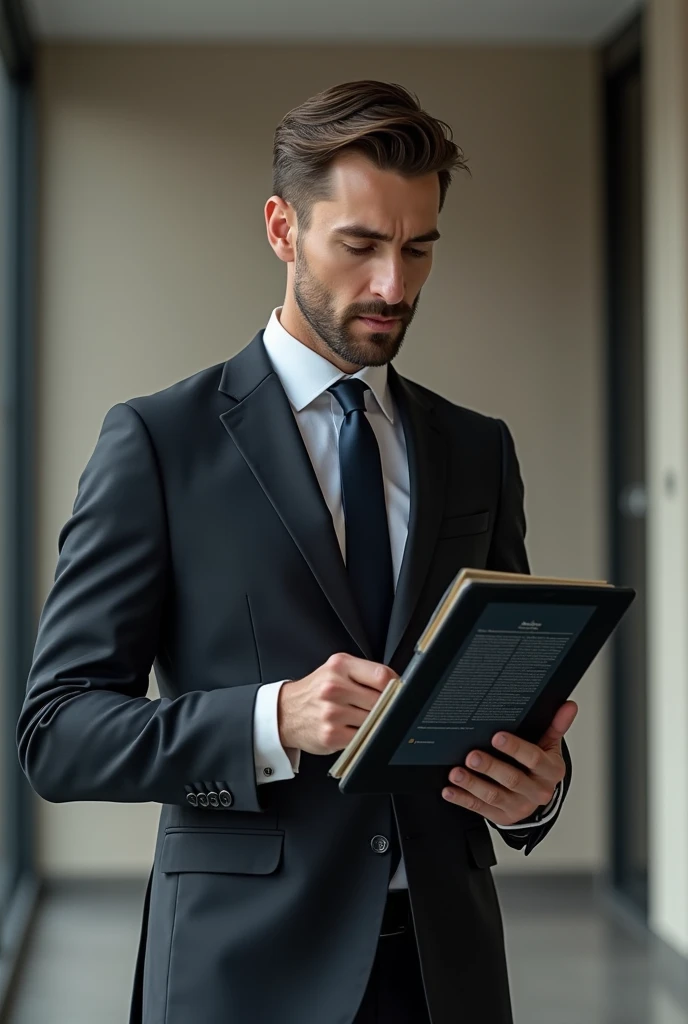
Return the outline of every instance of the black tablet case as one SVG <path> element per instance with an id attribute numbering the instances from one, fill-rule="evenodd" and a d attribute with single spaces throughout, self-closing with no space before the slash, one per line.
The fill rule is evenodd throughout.
<path id="1" fill-rule="evenodd" d="M 403 675 L 399 693 L 356 762 L 338 784 L 343 793 L 390 793 L 442 788 L 448 781 L 448 769 L 462 764 L 470 750 L 484 750 L 510 761 L 490 743 L 500 729 L 537 743 L 622 618 L 636 595 L 632 588 L 559 584 L 470 581 L 461 586 L 460 596 L 423 651 L 422 637 Z"/>

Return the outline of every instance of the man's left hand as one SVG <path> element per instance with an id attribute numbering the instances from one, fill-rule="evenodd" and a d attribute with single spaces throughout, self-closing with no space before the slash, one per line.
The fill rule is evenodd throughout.
<path id="1" fill-rule="evenodd" d="M 449 777 L 451 785 L 442 790 L 442 796 L 449 801 L 481 815 L 498 826 L 512 825 L 531 817 L 538 808 L 550 802 L 559 783 L 564 779 L 566 770 L 562 754 L 562 739 L 573 723 L 578 711 L 577 705 L 572 701 L 567 701 L 556 714 L 551 725 L 538 744 L 529 743 L 509 733 L 500 732 L 493 737 L 492 744 L 499 751 L 510 756 L 524 766 L 524 771 L 483 751 L 472 751 L 466 758 L 466 768 L 452 768 Z M 466 769 L 475 767 L 479 775 Z"/>

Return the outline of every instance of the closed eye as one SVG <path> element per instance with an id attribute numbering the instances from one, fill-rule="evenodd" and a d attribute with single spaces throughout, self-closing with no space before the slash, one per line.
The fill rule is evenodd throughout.
<path id="1" fill-rule="evenodd" d="M 369 246 L 362 248 L 349 246 L 345 243 L 342 243 L 346 251 L 354 255 L 361 256 L 366 255 L 374 251 L 374 246 Z M 414 258 L 418 259 L 427 257 L 431 254 L 427 251 L 412 248 L 405 250 Z"/>

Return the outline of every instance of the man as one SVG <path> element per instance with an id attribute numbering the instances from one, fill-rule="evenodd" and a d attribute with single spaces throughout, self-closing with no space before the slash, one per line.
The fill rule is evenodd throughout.
<path id="1" fill-rule="evenodd" d="M 274 194 L 265 207 L 268 242 L 287 268 L 286 297 L 267 325 L 236 357 L 163 391 L 110 410 L 61 539 L 56 579 L 42 616 L 18 737 L 22 764 L 35 789 L 48 800 L 158 801 L 163 807 L 143 930 L 131 1019 L 146 1024 L 424 1024 L 508 1024 L 511 1015 L 500 914 L 490 870 L 496 859 L 486 821 L 499 828 L 507 843 L 530 853 L 558 815 L 571 773 L 562 738 L 576 716 L 574 703 L 564 705 L 538 747 L 505 735 L 502 748 L 523 770 L 491 756 L 453 768 L 442 793 L 345 797 L 327 771 L 391 679 L 403 670 L 436 603 L 459 568 L 466 565 L 527 572 L 522 485 L 512 439 L 504 423 L 470 412 L 400 377 L 392 368 L 431 268 L 438 218 L 454 170 L 464 165 L 450 132 L 401 87 L 366 81 L 338 85 L 287 114 L 274 137 Z M 162 698 L 145 696 L 154 664 Z"/>

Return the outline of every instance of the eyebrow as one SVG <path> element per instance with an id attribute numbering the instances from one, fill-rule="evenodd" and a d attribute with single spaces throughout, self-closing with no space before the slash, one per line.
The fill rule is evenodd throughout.
<path id="1" fill-rule="evenodd" d="M 352 224 L 343 226 L 335 229 L 334 233 L 367 240 L 387 242 L 393 241 L 393 237 L 380 232 L 378 232 L 359 224 Z M 421 243 L 437 241 L 441 237 L 438 230 L 434 229 L 422 235 L 409 239 L 408 243 Z"/>

